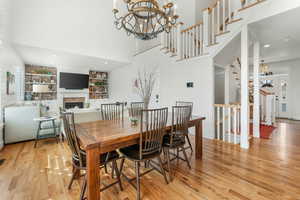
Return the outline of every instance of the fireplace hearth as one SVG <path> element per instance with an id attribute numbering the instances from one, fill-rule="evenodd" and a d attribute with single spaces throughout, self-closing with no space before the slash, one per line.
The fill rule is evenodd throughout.
<path id="1" fill-rule="evenodd" d="M 67 98 L 63 98 L 63 105 L 64 109 L 80 108 L 84 108 L 84 106 L 85 98 L 83 97 L 69 97 Z"/>

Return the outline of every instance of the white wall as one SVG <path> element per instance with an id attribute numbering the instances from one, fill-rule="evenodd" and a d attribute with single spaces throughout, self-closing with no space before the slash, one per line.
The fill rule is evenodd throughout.
<path id="1" fill-rule="evenodd" d="M 16 103 L 16 102 L 20 101 L 22 92 L 23 92 L 22 88 L 20 87 L 22 83 L 21 84 L 22 80 L 20 77 L 22 76 L 24 69 L 24 65 L 18 56 L 13 49 L 7 46 L 0 46 L 0 110 L 1 108 L 0 117 L 0 150 L 3 146 L 2 126 L 3 120 L 2 111 L 5 106 Z M 7 85 L 7 80 L 6 76 L 7 72 L 13 73 L 14 74 L 16 79 L 15 86 L 15 94 L 13 95 L 7 95 L 6 91 Z"/>
<path id="2" fill-rule="evenodd" d="M 135 43 L 133 37 L 128 37 L 124 31 L 118 31 L 113 24 L 114 20 L 112 11 L 113 1 L 111 0 L 102 1 L 96 0 L 46 0 L 10 0 L 12 4 L 12 38 L 13 42 L 30 46 L 33 46 L 79 54 L 92 56 L 119 61 L 128 61 L 133 53 L 135 47 Z"/>
<path id="3" fill-rule="evenodd" d="M 225 95 L 224 97 L 225 83 L 224 85 L 225 81 L 225 77 L 224 70 L 223 72 L 215 73 L 215 99 L 214 103 L 217 104 L 222 104 L 226 103 L 224 101 Z"/>
<path id="4" fill-rule="evenodd" d="M 289 100 L 288 105 L 290 108 L 289 110 L 290 114 L 290 118 L 297 120 L 300 120 L 300 105 L 299 107 L 300 97 L 300 61 L 299 61 L 292 63 L 289 71 L 290 71 L 289 75 L 288 96 Z"/>
<path id="5" fill-rule="evenodd" d="M 148 67 L 150 68 L 157 67 L 159 74 L 159 81 L 157 85 L 157 93 L 155 90 L 154 95 L 158 93 L 160 96 L 158 105 L 153 97 L 151 107 L 158 106 L 162 107 L 174 105 L 177 100 L 194 101 L 194 113 L 192 114 L 203 116 L 207 118 L 204 123 L 204 136 L 208 138 L 213 138 L 214 128 L 213 117 L 214 89 L 214 71 L 212 59 L 208 57 L 193 59 L 186 61 L 178 62 L 161 53 L 158 47 L 134 57 L 133 64 L 125 67 L 114 70 L 111 73 L 111 83 L 112 99 L 122 101 L 135 101 L 141 99 L 133 92 L 132 85 L 133 81 L 137 76 L 138 69 L 142 67 Z M 186 82 L 194 82 L 194 88 L 186 88 Z"/>

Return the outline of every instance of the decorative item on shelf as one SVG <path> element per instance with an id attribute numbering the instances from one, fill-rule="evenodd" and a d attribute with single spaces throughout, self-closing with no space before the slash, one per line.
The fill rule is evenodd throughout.
<path id="1" fill-rule="evenodd" d="M 153 68 L 152 71 L 147 71 L 146 67 L 145 69 L 144 67 L 143 70 L 139 70 L 137 79 L 134 82 L 134 87 L 136 90 L 139 96 L 140 96 L 144 103 L 144 108 L 147 109 L 149 108 L 149 105 L 152 93 L 155 85 L 157 73 L 156 72 L 156 68 Z"/>
<path id="2" fill-rule="evenodd" d="M 170 2 L 164 5 L 160 5 L 158 0 L 124 0 L 125 5 L 126 9 L 126 13 L 119 17 L 118 14 L 120 11 L 117 7 L 117 1 L 119 0 L 114 0 L 113 5 L 113 12 L 115 19 L 115 25 L 118 30 L 124 29 L 128 35 L 132 34 L 137 38 L 143 40 L 150 40 L 157 37 L 160 33 L 165 32 L 170 32 L 171 27 L 176 24 L 176 22 L 179 16 L 176 14 L 177 6 Z"/>
<path id="3" fill-rule="evenodd" d="M 260 67 L 260 71 L 262 75 L 267 76 L 273 75 L 273 72 L 270 71 L 268 66 L 265 62 L 264 64 L 264 60 L 262 60 L 261 63 Z"/>
<path id="4" fill-rule="evenodd" d="M 6 73 L 7 77 L 6 75 L 7 83 L 6 94 L 9 95 L 14 95 L 15 93 L 15 76 L 13 73 L 9 72 L 8 72 Z"/>

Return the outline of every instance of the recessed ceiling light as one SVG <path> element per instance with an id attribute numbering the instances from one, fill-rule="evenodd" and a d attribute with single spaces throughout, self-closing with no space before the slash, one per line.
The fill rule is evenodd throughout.
<path id="1" fill-rule="evenodd" d="M 265 43 L 264 48 L 268 48 L 272 45 L 269 44 L 266 44 Z"/>
<path id="2" fill-rule="evenodd" d="M 284 38 L 285 43 L 286 42 L 289 42 L 290 41 L 290 37 L 288 37 Z"/>
<path id="3" fill-rule="evenodd" d="M 105 60 L 104 64 L 108 64 L 107 60 L 106 62 Z"/>
<path id="4" fill-rule="evenodd" d="M 3 43 L 2 39 L 1 41 L 0 39 L 0 45 L 4 44 Z"/>

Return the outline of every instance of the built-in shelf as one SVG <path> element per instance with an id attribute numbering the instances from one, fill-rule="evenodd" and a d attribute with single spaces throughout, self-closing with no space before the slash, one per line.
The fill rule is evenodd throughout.
<path id="1" fill-rule="evenodd" d="M 108 73 L 106 72 L 94 71 L 90 71 L 89 74 L 89 98 L 92 99 L 105 99 L 109 98 L 108 91 Z"/>
<path id="2" fill-rule="evenodd" d="M 27 101 L 38 100 L 56 100 L 57 98 L 57 69 L 54 67 L 37 66 L 29 65 L 25 65 L 25 96 L 24 94 L 26 102 Z M 37 92 L 33 92 L 33 88 L 38 85 L 42 85 L 47 86 L 49 91 L 41 93 Z"/>
<path id="3" fill-rule="evenodd" d="M 50 91 L 41 93 L 37 92 L 29 91 L 24 91 L 27 93 L 37 93 L 41 94 L 46 93 L 57 93 L 57 91 Z"/>
<path id="4" fill-rule="evenodd" d="M 29 76 L 41 76 L 52 77 L 56 77 L 56 75 L 52 74 L 43 74 L 31 73 L 27 73 L 24 75 Z"/>
<path id="5" fill-rule="evenodd" d="M 43 83 L 31 82 L 27 82 L 24 84 L 33 85 L 55 85 L 58 83 Z"/>

